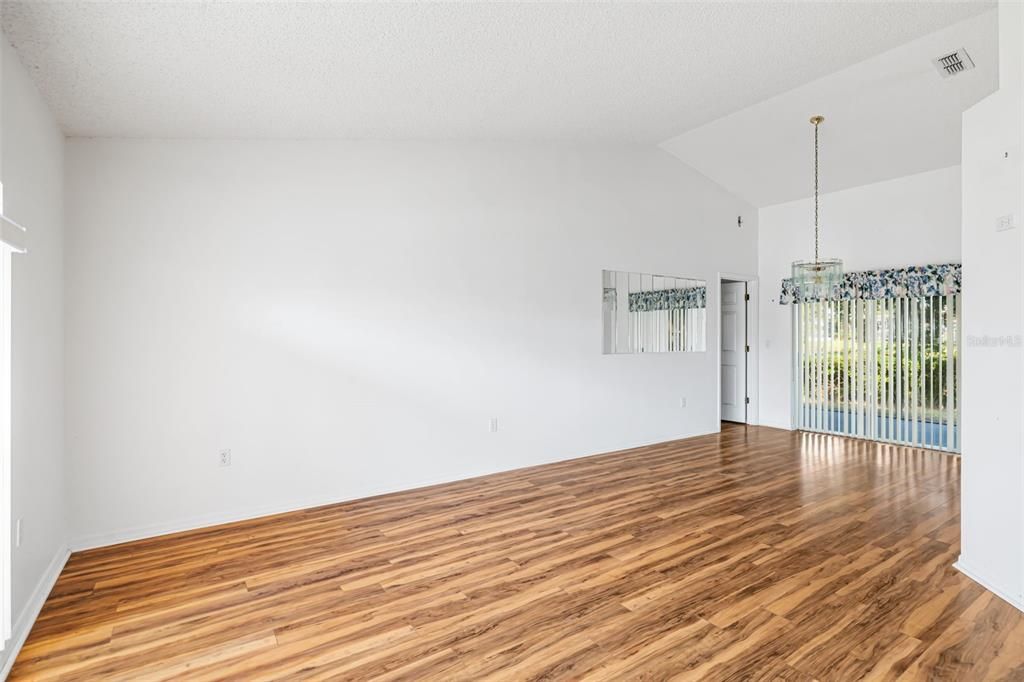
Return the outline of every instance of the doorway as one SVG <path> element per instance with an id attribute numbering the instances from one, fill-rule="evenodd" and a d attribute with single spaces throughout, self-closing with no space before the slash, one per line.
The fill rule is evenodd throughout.
<path id="1" fill-rule="evenodd" d="M 756 424 L 756 363 L 752 352 L 756 346 L 756 318 L 753 293 L 756 289 L 756 281 L 749 278 L 719 275 L 720 331 L 719 363 L 720 367 L 720 418 L 724 421 L 746 424 Z"/>

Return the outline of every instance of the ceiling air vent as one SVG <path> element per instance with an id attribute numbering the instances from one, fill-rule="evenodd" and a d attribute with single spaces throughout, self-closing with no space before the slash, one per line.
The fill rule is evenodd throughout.
<path id="1" fill-rule="evenodd" d="M 975 68 L 974 63 L 964 48 L 931 60 L 944 79 L 955 76 L 965 71 Z"/>

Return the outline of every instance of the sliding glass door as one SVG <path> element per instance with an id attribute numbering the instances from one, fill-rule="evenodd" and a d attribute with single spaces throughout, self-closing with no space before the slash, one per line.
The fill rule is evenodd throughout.
<path id="1" fill-rule="evenodd" d="M 797 428 L 955 452 L 960 450 L 959 416 L 960 404 L 960 293 L 914 297 L 809 301 L 793 304 L 794 359 L 794 411 Z"/>

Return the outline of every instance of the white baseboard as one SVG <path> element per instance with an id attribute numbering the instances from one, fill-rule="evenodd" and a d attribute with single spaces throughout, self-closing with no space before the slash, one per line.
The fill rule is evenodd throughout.
<path id="1" fill-rule="evenodd" d="M 70 555 L 70 549 L 65 545 L 59 548 L 39 581 L 25 606 L 14 622 L 12 628 L 12 636 L 0 655 L 0 679 L 6 679 L 41 610 L 63 569 Z"/>
<path id="2" fill-rule="evenodd" d="M 965 565 L 961 556 L 954 564 L 954 567 L 966 576 L 983 587 L 1019 610 L 1024 611 L 1024 600 L 1022 600 L 1021 595 L 1014 596 L 994 587 L 981 577 L 978 572 L 973 570 Z"/>
<path id="3" fill-rule="evenodd" d="M 797 430 L 789 423 L 775 423 L 770 420 L 757 424 L 760 426 L 784 430 L 791 431 Z"/>
<path id="4" fill-rule="evenodd" d="M 605 452 L 563 458 L 559 457 L 543 460 L 519 467 L 477 472 L 469 476 L 423 481 L 411 486 L 362 491 L 362 494 L 332 495 L 287 501 L 243 509 L 220 512 L 163 523 L 153 524 L 73 538 L 70 544 L 71 551 L 80 551 L 151 538 L 169 534 L 201 529 L 224 524 L 255 519 L 266 516 L 296 511 L 379 496 L 472 479 L 536 466 L 609 453 Z M 717 428 L 671 439 L 675 440 L 692 438 L 720 432 L 720 424 L 715 423 Z M 670 441 L 653 441 L 628 445 L 615 451 L 644 447 Z"/>
<path id="5" fill-rule="evenodd" d="M 335 496 L 325 496 L 256 507 L 188 518 L 177 521 L 150 525 L 86 536 L 72 540 L 71 545 L 72 551 L 80 551 L 102 547 L 175 533 L 188 531 L 267 516 L 345 502 L 355 498 L 339 498 Z"/>

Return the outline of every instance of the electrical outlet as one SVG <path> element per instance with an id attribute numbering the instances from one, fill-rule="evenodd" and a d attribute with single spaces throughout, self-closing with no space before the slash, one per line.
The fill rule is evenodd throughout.
<path id="1" fill-rule="evenodd" d="M 14 541 L 15 547 L 20 547 L 22 542 L 22 519 L 16 519 L 15 528 L 15 536 Z"/>
<path id="2" fill-rule="evenodd" d="M 680 397 L 679 400 L 679 407 L 682 408 L 686 408 L 687 406 L 687 401 L 685 397 Z"/>
<path id="3" fill-rule="evenodd" d="M 231 449 L 220 450 L 219 457 L 219 465 L 223 467 L 230 466 L 231 464 Z"/>
<path id="4" fill-rule="evenodd" d="M 498 431 L 498 417 L 491 417 L 489 423 L 489 431 L 493 433 Z"/>
<path id="5" fill-rule="evenodd" d="M 996 231 L 999 232 L 1011 230 L 1015 228 L 1014 218 L 1014 214 L 1006 214 L 1008 215 L 999 216 L 996 220 Z"/>

